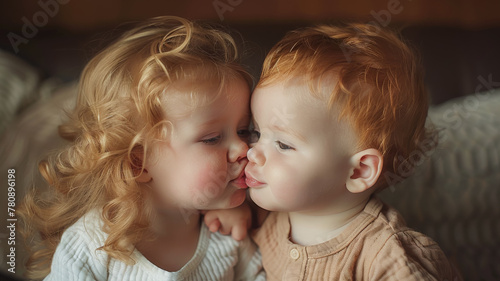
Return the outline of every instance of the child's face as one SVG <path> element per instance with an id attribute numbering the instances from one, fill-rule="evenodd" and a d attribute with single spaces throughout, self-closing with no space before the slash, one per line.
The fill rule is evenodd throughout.
<path id="1" fill-rule="evenodd" d="M 154 155 L 146 163 L 146 170 L 151 179 L 148 184 L 152 187 L 158 200 L 160 208 L 203 209 L 218 209 L 234 207 L 239 205 L 244 201 L 247 187 L 245 183 L 244 169 L 248 161 L 246 157 L 249 120 L 250 119 L 249 106 L 250 93 L 247 85 L 243 80 L 239 79 L 229 83 L 221 95 L 212 102 L 193 109 L 189 107 L 192 103 L 187 92 L 169 99 L 166 110 L 169 121 L 173 124 L 169 141 L 158 142 Z M 206 87 L 202 89 L 210 95 L 213 87 Z"/>
<path id="2" fill-rule="evenodd" d="M 303 83 L 288 85 L 278 82 L 268 86 L 257 87 L 252 96 L 251 106 L 256 130 L 260 133 L 260 137 L 248 153 L 249 163 L 246 168 L 247 183 L 250 188 L 250 197 L 262 208 L 273 211 L 323 211 L 341 198 L 343 193 L 347 192 L 345 185 L 346 180 L 349 176 L 350 157 L 355 151 L 355 138 L 346 123 L 337 121 L 336 117 L 328 109 L 325 101 L 312 97 L 308 90 L 308 86 Z"/>

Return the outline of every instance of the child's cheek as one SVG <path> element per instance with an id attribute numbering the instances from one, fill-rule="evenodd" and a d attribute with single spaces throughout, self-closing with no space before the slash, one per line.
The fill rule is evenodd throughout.
<path id="1" fill-rule="evenodd" d="M 272 171 L 273 175 L 273 184 L 272 182 L 273 192 L 274 196 L 281 202 L 289 204 L 293 204 L 303 196 L 301 192 L 300 183 L 300 171 L 297 171 L 294 169 L 283 164 L 280 169 L 275 169 Z"/>
<path id="2" fill-rule="evenodd" d="M 226 172 L 217 172 L 216 166 L 208 165 L 198 170 L 198 172 L 192 175 L 194 180 L 194 187 L 192 191 L 197 203 L 202 206 L 207 206 L 212 201 L 218 198 L 224 191 L 226 183 Z"/>

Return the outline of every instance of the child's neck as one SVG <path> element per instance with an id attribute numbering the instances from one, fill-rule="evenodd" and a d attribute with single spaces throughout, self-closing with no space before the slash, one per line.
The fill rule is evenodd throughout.
<path id="1" fill-rule="evenodd" d="M 290 238 L 292 242 L 306 246 L 314 245 L 322 243 L 332 239 L 340 234 L 358 214 L 362 212 L 368 200 L 368 199 L 359 201 L 349 207 L 340 210 L 336 209 L 332 209 L 331 211 L 324 211 L 320 213 L 316 212 L 289 212 L 290 230 Z"/>
<path id="2" fill-rule="evenodd" d="M 157 212 L 155 218 L 151 223 L 151 228 L 154 234 L 161 237 L 169 237 L 174 240 L 176 236 L 181 236 L 182 238 L 183 234 L 194 232 L 199 233 L 200 227 L 200 215 L 199 211 L 185 211 L 178 209 L 172 210 L 162 210 Z"/>
<path id="3" fill-rule="evenodd" d="M 188 216 L 184 216 L 177 210 L 171 211 L 164 211 L 158 212 L 150 228 L 154 238 L 141 241 L 136 247 L 149 261 L 158 267 L 171 272 L 178 271 L 192 258 L 196 251 L 199 239 L 200 229 L 200 215 L 197 211 L 192 213 Z"/>

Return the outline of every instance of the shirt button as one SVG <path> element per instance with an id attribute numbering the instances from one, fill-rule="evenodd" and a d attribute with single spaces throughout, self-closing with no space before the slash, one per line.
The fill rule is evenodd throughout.
<path id="1" fill-rule="evenodd" d="M 290 252 L 290 257 L 295 260 L 297 260 L 300 256 L 300 254 L 298 250 L 294 248 L 294 250 L 293 248 Z"/>

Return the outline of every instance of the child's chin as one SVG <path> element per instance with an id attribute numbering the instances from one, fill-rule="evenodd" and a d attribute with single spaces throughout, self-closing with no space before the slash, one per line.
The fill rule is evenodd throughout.
<path id="1" fill-rule="evenodd" d="M 267 200 L 260 200 L 262 199 L 258 196 L 255 196 L 255 193 L 252 197 L 252 192 L 250 192 L 250 197 L 253 202 L 259 207 L 265 210 L 272 211 L 287 211 L 277 207 L 276 205 L 272 203 Z"/>
<path id="2" fill-rule="evenodd" d="M 246 189 L 238 189 L 240 190 L 236 190 L 232 195 L 230 200 L 230 204 L 229 208 L 232 208 L 240 206 L 245 200 L 246 198 Z"/>
<path id="3" fill-rule="evenodd" d="M 268 210 L 266 209 L 270 206 L 266 206 L 265 202 L 263 202 L 259 199 L 261 199 L 259 195 L 262 195 L 260 194 L 256 194 L 255 190 L 254 189 L 250 189 L 249 196 L 252 201 L 259 207 Z"/>

